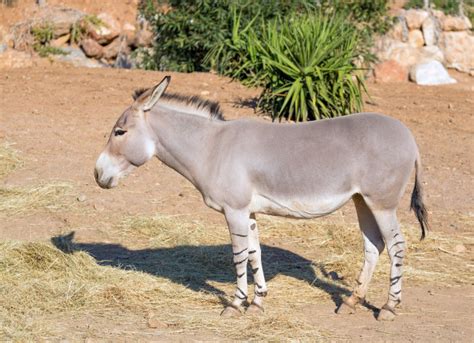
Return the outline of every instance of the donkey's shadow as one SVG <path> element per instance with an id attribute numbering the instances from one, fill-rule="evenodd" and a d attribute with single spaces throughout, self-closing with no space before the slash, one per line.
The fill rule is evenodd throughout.
<path id="1" fill-rule="evenodd" d="M 224 292 L 208 283 L 211 281 L 233 283 L 237 280 L 232 264 L 231 245 L 185 245 L 173 247 L 151 249 L 131 250 L 119 244 L 93 243 L 73 243 L 74 231 L 66 235 L 56 236 L 50 240 L 56 247 L 66 253 L 71 253 L 75 251 L 85 251 L 95 258 L 100 265 L 112 266 L 121 269 L 142 271 L 155 276 L 166 278 L 195 291 L 203 291 L 215 294 L 224 302 Z M 327 271 L 323 265 L 314 263 L 307 259 L 290 251 L 283 249 L 266 245 L 261 245 L 262 253 L 262 261 L 266 279 L 270 280 L 279 274 L 286 275 L 306 282 L 330 294 L 336 306 L 342 304 L 342 295 L 349 295 L 350 291 L 344 284 L 337 285 L 317 277 L 315 269 L 319 271 L 326 279 L 340 280 L 337 273 Z"/>

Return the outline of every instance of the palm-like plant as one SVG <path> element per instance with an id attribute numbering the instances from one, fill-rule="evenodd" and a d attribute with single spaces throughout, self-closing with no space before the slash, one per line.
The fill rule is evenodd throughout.
<path id="1" fill-rule="evenodd" d="M 358 56 L 358 36 L 356 30 L 344 21 L 343 16 L 334 16 L 328 17 L 317 15 L 294 16 L 287 19 L 274 21 L 266 26 L 261 39 L 247 42 L 250 49 L 258 51 L 262 63 L 261 70 L 255 79 L 259 83 L 263 83 L 264 89 L 259 100 L 259 107 L 271 113 L 274 119 L 285 117 L 290 120 L 303 121 L 337 116 L 351 113 L 360 110 L 362 106 L 362 93 L 365 89 L 363 78 L 357 72 L 355 61 Z"/>

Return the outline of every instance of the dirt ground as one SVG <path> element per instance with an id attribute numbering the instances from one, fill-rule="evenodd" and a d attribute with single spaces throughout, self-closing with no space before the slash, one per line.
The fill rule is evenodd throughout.
<path id="1" fill-rule="evenodd" d="M 4 187 L 19 186 L 64 181 L 73 185 L 75 206 L 63 211 L 34 211 L 22 215 L 2 216 L 0 226 L 0 240 L 49 241 L 53 236 L 75 230 L 77 243 L 118 243 L 130 248 L 144 245 L 142 241 L 122 241 L 113 234 L 113 226 L 124 216 L 151 216 L 155 214 L 177 215 L 226 228 L 223 217 L 207 208 L 190 183 L 158 161 L 152 161 L 124 180 L 118 188 L 106 192 L 95 184 L 92 171 L 96 160 L 116 119 L 130 102 L 133 90 L 159 81 L 165 74 L 156 72 L 104 69 L 78 69 L 52 65 L 25 69 L 3 70 L 0 76 L 0 141 L 13 143 L 25 164 L 4 179 Z M 386 113 L 401 120 L 412 130 L 419 144 L 423 163 L 426 200 L 431 218 L 432 231 L 454 237 L 464 235 L 472 238 L 474 223 L 474 161 L 474 79 L 462 74 L 452 73 L 460 82 L 454 85 L 435 87 L 420 87 L 411 83 L 397 84 L 369 84 L 371 98 L 366 101 L 365 110 Z M 330 340 L 375 341 L 472 341 L 473 329 L 474 288 L 472 284 L 449 287 L 432 283 L 413 283 L 405 282 L 404 306 L 395 322 L 381 324 L 375 320 L 371 311 L 362 311 L 355 315 L 339 317 L 334 314 L 335 304 L 330 301 L 318 301 L 301 306 L 293 313 L 308 323 L 331 333 Z M 142 340 L 219 340 L 223 338 L 203 331 L 202 335 L 190 337 L 185 334 L 168 335 L 165 330 L 157 331 L 148 327 L 142 317 L 122 317 L 119 313 L 103 318 L 92 316 L 49 318 L 66 327 L 74 339 L 88 337 L 85 331 L 97 339 L 108 337 L 125 341 Z M 258 93 L 257 89 L 248 89 L 228 79 L 205 73 L 183 74 L 172 73 L 170 90 L 186 94 L 201 94 L 210 99 L 220 101 L 226 117 L 230 119 L 253 117 L 257 120 L 269 120 L 255 114 L 251 105 Z M 352 203 L 325 219 L 324 223 L 355 223 L 356 219 Z M 262 243 L 279 246 L 309 258 L 315 255 L 290 241 L 275 240 Z M 398 212 L 402 223 L 416 227 L 416 219 L 408 210 L 408 191 Z M 473 265 L 472 245 L 466 244 L 462 262 Z M 375 293 L 371 302 L 382 304 L 386 295 L 381 291 Z M 282 339 L 295 339 L 299 337 L 282 337 Z"/>

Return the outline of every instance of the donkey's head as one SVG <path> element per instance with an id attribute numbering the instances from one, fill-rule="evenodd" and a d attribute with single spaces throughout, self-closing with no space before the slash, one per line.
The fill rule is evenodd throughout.
<path id="1" fill-rule="evenodd" d="M 160 83 L 146 91 L 136 98 L 134 102 L 120 117 L 114 126 L 110 135 L 107 145 L 97 160 L 94 173 L 96 181 L 101 188 L 112 188 L 118 185 L 119 179 L 127 175 L 134 169 L 144 164 L 155 155 L 156 137 L 151 128 L 147 119 L 148 113 L 157 102 L 166 89 L 170 81 L 170 77 L 166 76 Z"/>

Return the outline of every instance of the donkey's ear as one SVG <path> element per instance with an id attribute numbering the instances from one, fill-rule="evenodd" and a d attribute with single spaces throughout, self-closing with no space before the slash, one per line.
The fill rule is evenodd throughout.
<path id="1" fill-rule="evenodd" d="M 151 91 L 151 95 L 147 96 L 143 101 L 141 105 L 142 110 L 144 111 L 148 111 L 154 106 L 165 91 L 169 84 L 171 79 L 171 76 L 166 76 L 160 83 L 153 87 Z"/>

